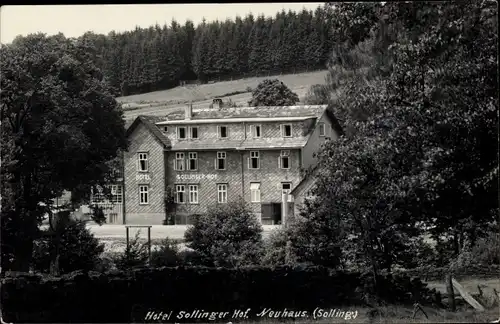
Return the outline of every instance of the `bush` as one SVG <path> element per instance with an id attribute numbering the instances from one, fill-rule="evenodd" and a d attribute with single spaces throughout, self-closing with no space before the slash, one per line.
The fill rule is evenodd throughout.
<path id="1" fill-rule="evenodd" d="M 162 242 L 157 250 L 152 251 L 151 258 L 151 265 L 155 267 L 170 266 L 175 266 L 179 265 L 180 261 L 178 243 L 174 240 L 167 238 L 162 241 Z"/>
<path id="2" fill-rule="evenodd" d="M 296 310 L 312 312 L 316 307 L 329 308 L 345 306 L 354 307 L 362 304 L 366 293 L 379 295 L 378 301 L 396 302 L 402 304 L 410 305 L 416 302 L 426 305 L 433 302 L 434 293 L 418 280 L 404 276 L 394 277 L 387 276 L 378 278 L 379 289 L 373 289 L 371 278 L 361 276 L 357 273 L 347 273 L 340 271 L 334 271 L 321 267 L 302 267 L 247 267 L 236 269 L 193 267 L 173 267 L 152 269 L 148 268 L 129 271 L 117 271 L 109 273 L 73 273 L 56 279 L 27 274 L 14 277 L 7 276 L 2 282 L 1 300 L 4 319 L 9 322 L 64 323 L 81 322 L 94 323 L 115 322 L 130 323 L 132 318 L 143 320 L 148 311 L 167 307 L 177 315 L 180 310 L 187 311 L 196 309 L 215 310 L 245 309 L 250 308 L 254 311 L 248 315 L 255 317 L 257 311 L 263 308 Z M 225 318 L 223 322 L 228 322 L 230 318 Z M 184 321 L 193 322 L 192 318 Z"/>
<path id="3" fill-rule="evenodd" d="M 115 260 L 115 264 L 118 269 L 122 270 L 126 270 L 131 269 L 137 267 L 141 267 L 146 265 L 149 257 L 148 252 L 148 248 L 147 243 L 141 243 L 139 240 L 139 232 L 137 232 L 134 238 L 130 240 L 129 244 L 126 248 L 124 253 L 120 254 L 120 256 Z"/>
<path id="4" fill-rule="evenodd" d="M 291 265 L 297 264 L 297 259 L 290 247 L 290 241 L 287 233 L 284 228 L 280 228 L 273 231 L 265 242 L 264 246 L 265 252 L 262 260 L 262 264 L 266 266 L 270 266 Z"/>
<path id="5" fill-rule="evenodd" d="M 256 264 L 259 263 L 262 251 L 262 227 L 255 216 L 244 201 L 241 199 L 237 201 L 222 205 L 217 205 L 210 208 L 206 214 L 201 215 L 195 219 L 193 226 L 188 229 L 185 234 L 185 239 L 188 244 L 188 246 L 213 262 L 216 266 L 233 267 Z"/>
<path id="6" fill-rule="evenodd" d="M 100 261 L 100 256 L 104 250 L 104 244 L 100 244 L 98 240 L 94 236 L 85 226 L 85 222 L 73 220 L 68 220 L 68 222 L 60 231 L 59 266 L 60 273 L 68 273 L 77 270 L 93 270 Z M 34 247 L 32 265 L 36 271 L 48 273 L 50 270 L 52 255 L 56 246 L 54 236 L 50 234 L 49 230 L 42 231 L 42 237 L 34 242 Z"/>
<path id="7" fill-rule="evenodd" d="M 328 104 L 330 97 L 329 91 L 325 85 L 317 84 L 311 86 L 306 95 L 304 101 L 305 104 L 310 105 L 317 105 Z"/>
<path id="8" fill-rule="evenodd" d="M 293 92 L 282 82 L 277 79 L 272 80 L 267 79 L 259 83 L 257 87 L 253 90 L 252 94 L 252 98 L 248 105 L 253 106 L 290 106 L 294 105 L 299 102 L 299 98 L 297 94 Z"/>
<path id="9" fill-rule="evenodd" d="M 469 267 L 475 265 L 500 265 L 500 234 L 492 232 L 485 237 L 478 239 L 474 245 L 463 250 L 461 252 L 455 259 L 450 262 L 450 267 L 453 269 L 460 269 Z"/>

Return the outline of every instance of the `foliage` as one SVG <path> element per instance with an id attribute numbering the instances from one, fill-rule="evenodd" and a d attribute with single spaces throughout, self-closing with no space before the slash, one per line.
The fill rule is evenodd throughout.
<path id="1" fill-rule="evenodd" d="M 296 258 L 291 249 L 290 244 L 290 240 L 288 236 L 288 232 L 281 228 L 280 228 L 273 231 L 270 235 L 265 241 L 264 248 L 264 254 L 262 260 L 262 264 L 266 266 L 274 266 L 291 265 L 298 264 Z"/>
<path id="2" fill-rule="evenodd" d="M 262 227 L 246 203 L 242 199 L 222 205 L 216 205 L 211 207 L 207 213 L 195 218 L 193 226 L 188 228 L 185 234 L 185 239 L 189 247 L 211 260 L 216 266 L 235 267 L 254 264 L 258 264 L 262 249 Z"/>
<path id="3" fill-rule="evenodd" d="M 253 90 L 252 94 L 252 98 L 248 105 L 252 106 L 292 106 L 296 104 L 299 100 L 298 95 L 290 90 L 285 84 L 277 79 L 266 79 L 259 83 L 259 85 Z"/>
<path id="4" fill-rule="evenodd" d="M 125 270 L 143 266 L 147 264 L 149 258 L 147 242 L 141 243 L 139 236 L 140 232 L 137 232 L 134 238 L 129 241 L 128 245 L 123 253 L 119 255 L 115 261 L 115 264 L 118 269 Z"/>
<path id="5" fill-rule="evenodd" d="M 59 267 L 60 273 L 68 273 L 77 270 L 93 270 L 98 263 L 100 256 L 104 250 L 104 245 L 99 243 L 98 239 L 86 228 L 85 222 L 77 221 L 72 220 L 62 228 L 56 229 L 60 232 Z M 50 230 L 44 230 L 42 234 L 41 238 L 35 241 L 35 246 L 33 254 L 33 270 L 48 273 L 53 259 L 52 254 L 57 244 Z"/>
<path id="6" fill-rule="evenodd" d="M 116 271 L 108 273 L 88 273 L 76 272 L 56 279 L 27 274 L 5 278 L 2 282 L 2 312 L 6 321 L 18 323 L 40 322 L 67 323 L 78 321 L 90 323 L 99 322 L 133 322 L 132 318 L 144 318 L 148 311 L 167 304 L 174 314 L 187 309 L 296 309 L 310 313 L 317 307 L 325 308 L 358 305 L 364 304 L 364 291 L 368 291 L 382 302 L 404 305 L 412 305 L 416 302 L 429 307 L 439 296 L 425 286 L 420 280 L 402 276 L 381 276 L 378 280 L 384 284 L 377 290 L 370 285 L 371 280 L 356 273 L 347 273 L 340 271 L 330 271 L 322 267 L 296 267 L 246 267 L 233 269 L 221 268 L 187 267 L 171 267 L 138 269 L 131 271 Z M 88 292 L 100 292 L 91 298 L 86 297 Z M 30 297 L 30 302 L 24 301 L 28 293 Z M 137 305 L 146 305 L 143 309 Z M 257 314 L 249 314 L 251 318 Z"/>
<path id="7" fill-rule="evenodd" d="M 495 218 L 498 201 L 496 185 L 498 181 L 497 150 L 498 143 L 497 124 L 498 99 L 496 6 L 490 1 L 473 1 L 459 4 L 416 3 L 412 4 L 386 3 L 382 8 L 374 8 L 384 18 L 376 21 L 367 35 L 334 53 L 335 63 L 326 86 L 332 96 L 331 106 L 346 130 L 346 136 L 326 143 L 318 156 L 320 166 L 314 191 L 316 197 L 302 214 L 303 220 L 296 225 L 298 234 L 293 243 L 297 250 L 313 240 L 320 250 L 305 249 L 300 258 L 323 265 L 329 253 L 335 258 L 352 260 L 375 273 L 419 257 L 410 254 L 418 236 L 424 233 L 423 227 L 430 228 L 435 239 L 443 237 L 452 244 L 452 255 L 457 255 L 466 240 L 474 242 Z M 345 15 L 356 15 L 357 10 L 346 10 Z M 417 26 L 413 23 L 415 15 L 422 18 Z M 343 70 L 342 77 L 333 72 Z M 337 252 L 342 244 L 342 253 Z"/>
<path id="8" fill-rule="evenodd" d="M 315 84 L 317 85 L 312 85 L 308 91 L 304 99 L 304 103 L 307 105 L 319 105 L 328 104 L 328 103 L 330 99 L 330 94 L 325 86 L 320 84 Z"/>
<path id="9" fill-rule="evenodd" d="M 485 237 L 480 238 L 475 242 L 474 246 L 470 246 L 462 250 L 460 254 L 450 263 L 451 268 L 456 269 L 466 268 L 472 265 L 500 265 L 500 234 L 497 232 L 492 232 Z"/>
<path id="10" fill-rule="evenodd" d="M 46 213 L 50 212 L 54 199 L 60 196 L 64 190 L 72 192 L 72 204 L 76 205 L 89 199 L 91 188 L 111 182 L 115 179 L 112 161 L 118 156 L 118 152 L 127 147 L 122 110 L 110 93 L 100 71 L 94 64 L 94 49 L 81 42 L 67 39 L 60 35 L 48 37 L 38 34 L 25 37 L 18 37 L 13 43 L 0 47 L 1 83 L 1 93 L 2 99 L 0 113 L 1 124 L 2 208 L 2 268 L 28 270 L 33 248 L 33 241 L 38 235 L 38 224 Z"/>
<path id="11" fill-rule="evenodd" d="M 180 263 L 179 250 L 178 243 L 174 240 L 167 238 L 161 242 L 158 249 L 152 251 L 151 260 L 151 265 L 155 267 L 168 266 L 175 266 Z"/>

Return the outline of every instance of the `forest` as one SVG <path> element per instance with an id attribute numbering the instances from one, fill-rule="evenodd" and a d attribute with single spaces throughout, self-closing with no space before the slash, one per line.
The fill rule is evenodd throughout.
<path id="1" fill-rule="evenodd" d="M 284 10 L 271 17 L 248 15 L 244 18 L 238 17 L 221 21 L 208 22 L 204 20 L 196 26 L 192 21 L 186 21 L 183 25 L 174 20 L 161 26 L 157 25 L 122 33 L 112 32 L 106 35 L 89 32 L 80 37 L 80 41 L 87 43 L 94 52 L 95 63 L 101 70 L 117 96 L 123 96 L 167 89 L 183 83 L 196 81 L 203 82 L 235 79 L 244 77 L 269 75 L 283 73 L 295 73 L 325 68 L 332 49 L 332 8 L 326 5 L 318 7 L 315 11 L 305 10 L 298 12 Z"/>

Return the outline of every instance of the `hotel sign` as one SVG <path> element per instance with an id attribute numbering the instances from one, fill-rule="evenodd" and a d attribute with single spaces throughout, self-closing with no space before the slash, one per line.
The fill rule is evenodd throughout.
<path id="1" fill-rule="evenodd" d="M 151 179 L 149 175 L 150 174 L 137 174 L 136 177 L 136 181 L 151 181 Z"/>
<path id="2" fill-rule="evenodd" d="M 199 180 L 204 179 L 213 180 L 217 178 L 217 174 L 185 174 L 179 175 L 179 174 L 175 176 L 177 180 Z"/>

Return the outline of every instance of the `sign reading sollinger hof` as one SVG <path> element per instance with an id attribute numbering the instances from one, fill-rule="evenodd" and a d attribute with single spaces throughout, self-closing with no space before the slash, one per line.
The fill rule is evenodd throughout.
<path id="1" fill-rule="evenodd" d="M 217 174 L 185 174 L 179 175 L 179 174 L 175 176 L 177 180 L 199 180 L 204 179 L 213 180 L 217 178 Z"/>

